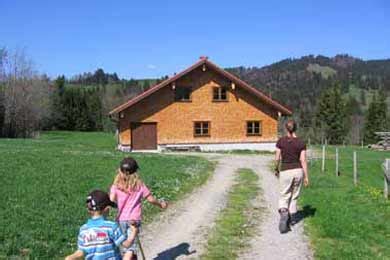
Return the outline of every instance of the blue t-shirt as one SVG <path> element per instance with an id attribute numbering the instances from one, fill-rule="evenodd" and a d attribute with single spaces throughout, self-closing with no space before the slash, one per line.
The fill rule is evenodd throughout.
<path id="1" fill-rule="evenodd" d="M 121 229 L 115 222 L 106 220 L 102 217 L 88 219 L 87 223 L 83 225 L 80 229 L 78 237 L 78 249 L 84 252 L 85 259 L 90 260 L 105 260 L 109 259 L 116 260 L 121 258 L 119 247 L 124 240 L 126 240 L 126 235 L 122 233 Z"/>

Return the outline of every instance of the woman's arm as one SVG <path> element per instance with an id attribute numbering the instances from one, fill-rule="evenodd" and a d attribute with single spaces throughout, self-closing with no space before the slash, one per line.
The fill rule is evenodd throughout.
<path id="1" fill-rule="evenodd" d="M 275 166 L 274 171 L 275 169 L 275 175 L 278 176 L 279 176 L 279 173 L 280 169 L 279 169 L 281 157 L 281 150 L 278 148 L 276 148 L 275 159 Z"/>
<path id="2" fill-rule="evenodd" d="M 166 209 L 168 205 L 165 201 L 163 201 L 161 202 L 154 198 L 154 196 L 150 194 L 151 195 L 147 196 L 146 200 L 153 205 L 160 207 L 162 209 Z"/>
<path id="3" fill-rule="evenodd" d="M 300 159 L 301 165 L 303 169 L 304 175 L 304 184 L 306 187 L 309 186 L 309 179 L 307 165 L 306 154 L 306 150 L 302 150 L 300 155 Z"/>

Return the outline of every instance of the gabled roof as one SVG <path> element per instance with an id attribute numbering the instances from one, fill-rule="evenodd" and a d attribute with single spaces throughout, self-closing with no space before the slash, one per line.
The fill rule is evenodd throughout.
<path id="1" fill-rule="evenodd" d="M 251 86 L 237 77 L 230 73 L 224 70 L 213 63 L 209 61 L 207 57 L 201 57 L 200 60 L 188 68 L 177 74 L 171 77 L 152 87 L 146 91 L 138 95 L 121 105 L 115 108 L 109 113 L 110 115 L 121 112 L 125 109 L 134 105 L 140 101 L 161 89 L 167 86 L 199 67 L 205 65 L 209 69 L 211 69 L 221 74 L 225 77 L 230 80 L 238 86 L 236 87 L 241 87 L 245 89 L 259 98 L 259 99 L 273 107 L 280 112 L 285 115 L 291 115 L 292 111 L 274 100 L 257 89 Z"/>

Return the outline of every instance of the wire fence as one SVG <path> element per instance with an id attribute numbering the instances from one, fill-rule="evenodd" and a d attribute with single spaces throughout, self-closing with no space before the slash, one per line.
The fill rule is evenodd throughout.
<path id="1" fill-rule="evenodd" d="M 310 167 L 315 167 L 319 168 L 322 174 L 332 174 L 337 177 L 348 177 L 355 187 L 365 185 L 373 187 L 378 194 L 381 185 L 383 188 L 383 196 L 389 200 L 390 171 L 390 152 L 384 151 L 376 151 L 359 146 L 332 146 L 325 145 L 321 146 L 316 146 L 309 148 L 308 159 Z"/>

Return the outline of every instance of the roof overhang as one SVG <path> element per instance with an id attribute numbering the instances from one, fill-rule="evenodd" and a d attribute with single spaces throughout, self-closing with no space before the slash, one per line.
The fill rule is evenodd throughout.
<path id="1" fill-rule="evenodd" d="M 208 60 L 207 57 L 201 57 L 201 59 L 197 62 L 188 68 L 177 74 L 169 78 L 154 86 L 149 89 L 110 111 L 108 115 L 112 115 L 120 112 L 136 104 L 145 98 L 151 95 L 161 89 L 167 86 L 201 66 L 206 65 L 207 68 L 215 71 L 219 73 L 234 83 L 239 87 L 241 87 L 249 92 L 253 94 L 261 100 L 271 106 L 281 114 L 284 115 L 292 115 L 292 111 L 271 98 L 242 80 L 230 73 L 224 70 Z"/>

